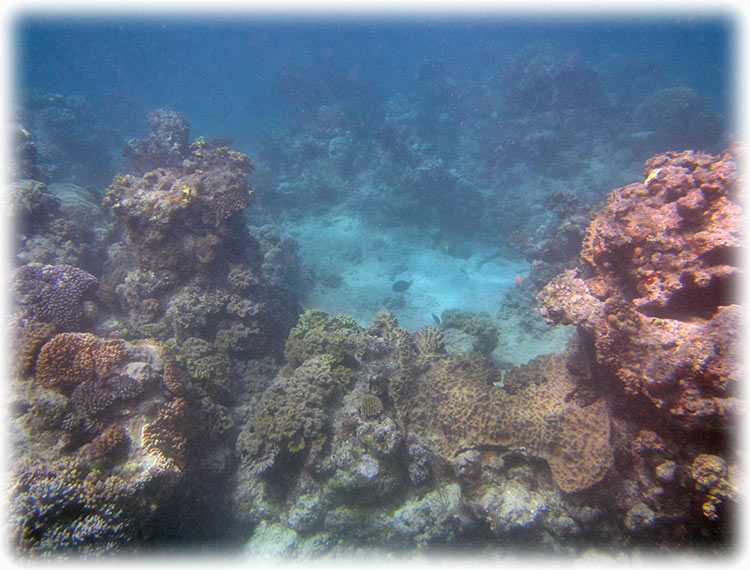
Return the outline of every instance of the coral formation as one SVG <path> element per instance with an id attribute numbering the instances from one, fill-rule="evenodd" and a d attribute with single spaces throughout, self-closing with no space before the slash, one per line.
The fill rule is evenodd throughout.
<path id="1" fill-rule="evenodd" d="M 489 355 L 497 347 L 499 332 L 488 313 L 473 313 L 456 309 L 448 309 L 441 314 L 441 318 L 442 326 L 446 328 L 456 328 L 478 339 L 478 345 L 477 350 L 485 355 Z"/>
<path id="2" fill-rule="evenodd" d="M 304 451 L 308 462 L 314 461 L 321 452 L 326 441 L 329 422 L 326 409 L 340 384 L 332 376 L 329 364 L 319 359 L 311 358 L 295 370 L 293 377 L 279 379 L 264 393 L 258 405 L 259 411 L 238 438 L 238 451 L 245 461 L 252 464 L 254 473 L 264 473 L 282 459 Z"/>
<path id="3" fill-rule="evenodd" d="M 130 139 L 123 145 L 122 154 L 130 159 L 133 167 L 139 175 L 160 167 L 179 167 L 188 152 L 190 126 L 188 122 L 181 114 L 169 109 L 162 108 L 151 111 L 147 118 L 148 125 L 151 132 L 146 139 Z"/>
<path id="4" fill-rule="evenodd" d="M 736 170 L 736 148 L 716 156 L 690 151 L 659 155 L 646 162 L 645 182 L 632 184 L 611 192 L 606 207 L 594 216 L 583 241 L 580 270 L 569 270 L 557 276 L 537 295 L 547 322 L 578 325 L 584 356 L 574 366 L 588 388 L 610 403 L 615 437 L 632 442 L 619 448 L 625 482 L 617 500 L 626 509 L 625 527 L 635 533 L 671 532 L 687 535 L 686 524 L 702 536 L 717 536 L 730 518 L 726 515 L 741 497 L 731 475 L 736 458 L 729 442 L 741 410 L 738 387 L 742 369 L 739 357 L 739 334 L 742 312 L 735 290 L 738 281 L 741 238 L 740 182 Z M 680 512 L 673 526 L 664 522 Z"/>
<path id="5" fill-rule="evenodd" d="M 380 398 L 372 394 L 367 394 L 362 400 L 360 407 L 362 415 L 368 418 L 376 417 L 383 411 L 383 405 Z"/>
<path id="6" fill-rule="evenodd" d="M 117 136 L 108 120 L 112 115 L 106 112 L 106 117 L 96 111 L 84 97 L 30 90 L 25 90 L 19 93 L 14 112 L 29 135 L 23 139 L 30 139 L 34 144 L 33 157 L 30 150 L 25 148 L 27 161 L 33 161 L 31 172 L 33 179 L 45 182 L 70 182 L 82 185 L 104 185 L 114 169 L 111 150 L 117 147 Z"/>
<path id="7" fill-rule="evenodd" d="M 21 386 L 18 378 L 14 384 L 18 416 L 12 426 L 14 437 L 26 442 L 14 450 L 14 483 L 11 502 L 11 521 L 17 547 L 24 552 L 47 556 L 68 549 L 96 553 L 120 548 L 140 539 L 159 511 L 168 508 L 170 495 L 176 491 L 182 477 L 195 477 L 202 460 L 186 452 L 198 436 L 208 444 L 209 439 L 193 427 L 194 421 L 186 401 L 180 398 L 170 399 L 165 391 L 168 356 L 160 346 L 149 343 L 130 344 L 118 339 L 102 339 L 91 333 L 68 333 L 56 334 L 40 351 L 34 381 Z"/>
<path id="8" fill-rule="evenodd" d="M 566 370 L 562 359 L 550 356 L 539 357 L 522 368 L 511 371 L 505 380 L 516 388 L 513 393 L 489 384 L 491 368 L 462 357 L 448 356 L 435 361 L 417 378 L 399 376 L 391 383 L 391 396 L 405 430 L 415 433 L 433 449 L 448 459 L 467 449 L 495 446 L 511 451 L 545 459 L 549 465 L 555 482 L 566 492 L 577 491 L 595 484 L 605 476 L 613 460 L 607 411 L 601 401 L 582 407 L 566 398 L 577 387 Z M 403 358 L 411 358 L 410 354 L 401 351 Z"/>
<path id="9" fill-rule="evenodd" d="M 127 349 L 124 341 L 117 339 L 103 340 L 90 333 L 60 333 L 42 346 L 37 360 L 35 378 L 40 385 L 69 393 L 82 383 L 94 383 L 100 380 L 104 380 L 127 355 Z"/>
<path id="10" fill-rule="evenodd" d="M 554 278 L 539 295 L 542 313 L 550 322 L 579 325 L 593 338 L 597 364 L 616 377 L 624 393 L 645 395 L 659 411 L 683 427 L 724 427 L 737 406 L 735 391 L 740 366 L 736 358 L 741 309 L 735 303 L 734 293 L 739 276 L 738 259 L 741 227 L 734 154 L 731 150 L 719 156 L 691 152 L 662 154 L 648 161 L 646 183 L 632 184 L 610 194 L 607 207 L 597 214 L 587 230 L 581 253 L 582 275 L 571 270 Z"/>
<path id="11" fill-rule="evenodd" d="M 12 291 L 14 299 L 23 315 L 53 325 L 58 331 L 75 330 L 81 325 L 82 303 L 86 296 L 92 292 L 97 285 L 97 278 L 79 268 L 67 265 L 27 265 L 17 268 L 13 275 Z"/>
<path id="12" fill-rule="evenodd" d="M 137 251 L 142 269 L 179 269 L 183 272 L 204 271 L 206 267 L 241 261 L 246 254 L 236 251 L 243 241 L 247 241 L 246 230 L 242 231 L 228 219 L 245 208 L 249 201 L 250 187 L 245 178 L 253 170 L 249 157 L 225 147 L 214 148 L 205 143 L 193 143 L 189 156 L 178 167 L 160 168 L 146 172 L 143 176 L 117 175 L 107 190 L 104 205 L 111 207 L 113 214 L 126 225 L 130 242 Z"/>
<path id="13" fill-rule="evenodd" d="M 15 231 L 26 237 L 33 233 L 37 233 L 43 228 L 51 223 L 58 214 L 60 209 L 60 200 L 50 191 L 45 183 L 29 179 L 21 179 L 10 184 L 8 188 L 9 198 L 9 214 L 15 225 Z"/>

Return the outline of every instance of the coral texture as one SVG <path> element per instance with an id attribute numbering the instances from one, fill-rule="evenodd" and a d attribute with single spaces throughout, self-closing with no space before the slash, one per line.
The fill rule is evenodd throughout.
<path id="1" fill-rule="evenodd" d="M 238 449 L 242 457 L 251 464 L 254 472 L 259 473 L 265 472 L 281 459 L 304 451 L 308 456 L 308 461 L 314 461 L 321 452 L 326 441 L 329 422 L 326 410 L 338 384 L 331 373 L 329 364 L 312 357 L 295 370 L 293 378 L 280 378 L 264 393 L 259 404 L 259 411 L 238 438 Z"/>
<path id="2" fill-rule="evenodd" d="M 130 159 L 135 170 L 140 174 L 161 167 L 170 167 L 180 166 L 188 150 L 190 126 L 188 122 L 180 113 L 167 109 L 162 108 L 151 111 L 148 115 L 147 120 L 151 133 L 144 139 L 130 139 L 123 145 L 122 154 Z"/>
<path id="3" fill-rule="evenodd" d="M 142 176 L 118 175 L 108 189 L 104 202 L 127 227 L 129 241 L 137 249 L 142 268 L 194 270 L 213 265 L 222 260 L 241 260 L 242 256 L 236 250 L 236 243 L 246 232 L 238 232 L 233 224 L 224 222 L 233 214 L 242 211 L 249 203 L 250 187 L 245 177 L 252 171 L 252 164 L 247 156 L 226 147 L 213 147 L 200 141 L 190 146 L 190 155 L 177 167 L 158 168 L 147 172 Z"/>
<path id="4" fill-rule="evenodd" d="M 597 364 L 616 377 L 625 394 L 641 394 L 683 427 L 725 427 L 738 405 L 735 392 L 740 371 L 738 357 L 741 308 L 736 304 L 735 289 L 738 285 L 741 220 L 734 152 L 730 149 L 719 157 L 690 151 L 660 155 L 648 161 L 645 182 L 627 186 L 611 193 L 606 207 L 595 216 L 586 233 L 581 253 L 582 274 L 571 270 L 555 277 L 538 296 L 542 313 L 550 323 L 576 324 L 588 333 L 593 340 Z"/>
<path id="5" fill-rule="evenodd" d="M 613 461 L 610 437 L 609 416 L 602 400 L 583 407 L 567 397 L 576 387 L 561 357 L 549 356 L 539 357 L 523 367 L 510 372 L 506 381 L 514 386 L 514 393 L 489 384 L 493 370 L 478 358 L 471 360 L 461 356 L 443 356 L 428 363 L 422 357 L 420 368 L 427 368 L 415 377 L 402 374 L 391 383 L 391 396 L 402 423 L 407 431 L 415 433 L 446 458 L 451 458 L 463 451 L 488 446 L 502 447 L 510 451 L 545 459 L 549 465 L 555 481 L 563 491 L 569 492 L 582 490 L 600 481 L 606 474 Z M 399 348 L 402 358 L 412 359 L 413 347 Z M 410 339 L 404 335 L 399 344 L 409 344 Z"/>
<path id="6" fill-rule="evenodd" d="M 201 459 L 187 453 L 198 432 L 202 441 L 209 441 L 195 426 L 193 415 L 184 398 L 174 398 L 165 390 L 168 356 L 160 346 L 152 343 L 129 344 L 119 339 L 103 339 L 88 333 L 60 333 L 44 344 L 38 359 L 35 381 L 22 383 L 20 378 L 15 380 L 14 388 L 20 411 L 11 428 L 16 438 L 25 444 L 14 449 L 14 483 L 11 495 L 11 522 L 16 546 L 23 552 L 45 555 L 72 548 L 82 553 L 109 551 L 140 539 L 184 477 L 194 477 Z"/>
<path id="7" fill-rule="evenodd" d="M 473 313 L 456 309 L 448 309 L 442 313 L 441 317 L 442 325 L 447 328 L 456 328 L 478 339 L 479 344 L 478 351 L 488 356 L 497 347 L 499 331 L 487 313 Z"/>
<path id="8" fill-rule="evenodd" d="M 35 377 L 37 382 L 44 386 L 68 392 L 83 383 L 105 379 L 127 354 L 127 348 L 123 340 L 115 339 L 103 340 L 90 333 L 60 333 L 44 344 L 38 356 Z"/>
<path id="9" fill-rule="evenodd" d="M 79 268 L 68 265 L 26 265 L 17 269 L 13 276 L 12 292 L 21 312 L 26 316 L 51 324 L 59 331 L 75 330 L 81 325 L 82 303 L 85 298 L 97 285 L 97 278 Z"/>

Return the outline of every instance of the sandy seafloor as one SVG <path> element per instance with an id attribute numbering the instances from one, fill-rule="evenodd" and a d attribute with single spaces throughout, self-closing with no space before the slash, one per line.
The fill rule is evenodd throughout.
<path id="1" fill-rule="evenodd" d="M 403 328 L 413 331 L 422 326 L 436 325 L 434 315 L 438 317 L 447 309 L 488 313 L 500 332 L 499 344 L 491 357 L 500 368 L 523 364 L 538 355 L 563 350 L 573 328 L 557 326 L 538 336 L 523 331 L 514 317 L 498 318 L 504 294 L 517 278 L 525 279 L 530 265 L 521 258 L 509 259 L 498 255 L 498 248 L 475 241 L 466 241 L 460 249 L 471 254 L 467 257 L 452 256 L 416 228 L 400 227 L 374 228 L 359 218 L 343 213 L 333 213 L 280 224 L 282 234 L 295 238 L 300 245 L 299 254 L 304 265 L 316 273 L 316 283 L 303 300 L 303 309 L 319 308 L 331 314 L 345 313 L 355 318 L 361 326 L 368 327 L 376 313 L 384 308 L 392 311 Z M 393 292 L 393 283 L 400 280 L 411 281 L 411 286 L 403 293 Z M 340 276 L 340 285 L 333 287 L 328 285 L 330 275 Z"/>

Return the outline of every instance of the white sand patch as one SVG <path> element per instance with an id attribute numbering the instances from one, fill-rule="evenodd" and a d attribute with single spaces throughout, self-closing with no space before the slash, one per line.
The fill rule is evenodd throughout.
<path id="1" fill-rule="evenodd" d="M 472 240 L 460 244 L 470 255 L 466 259 L 450 255 L 417 229 L 405 227 L 373 229 L 359 219 L 343 214 L 332 214 L 324 217 L 318 216 L 281 227 L 283 233 L 296 238 L 300 245 L 300 255 L 304 264 L 316 272 L 318 283 L 303 301 L 304 308 L 319 308 L 331 314 L 344 313 L 351 315 L 363 326 L 368 326 L 378 311 L 390 309 L 401 325 L 412 332 L 421 326 L 435 324 L 434 315 L 439 317 L 444 310 L 451 309 L 488 313 L 502 330 L 509 324 L 496 321 L 504 293 L 517 277 L 526 278 L 530 266 L 523 260 L 492 257 L 498 249 Z M 561 346 L 556 334 L 551 347 L 537 338 L 525 338 L 520 331 L 501 332 L 502 354 L 492 354 L 499 362 L 519 364 L 538 354 L 556 350 Z M 405 292 L 393 292 L 393 283 L 404 280 L 412 283 Z M 337 275 L 340 279 L 340 286 L 327 286 Z"/>

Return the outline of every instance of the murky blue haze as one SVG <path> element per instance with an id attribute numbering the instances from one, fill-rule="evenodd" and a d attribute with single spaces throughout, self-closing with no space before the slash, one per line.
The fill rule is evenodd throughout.
<path id="1" fill-rule="evenodd" d="M 352 18 L 227 15 L 218 18 L 51 16 L 27 13 L 13 25 L 15 170 L 12 177 L 15 319 L 22 363 L 13 378 L 13 444 L 19 459 L 12 508 L 16 547 L 34 556 L 69 549 L 105 553 L 135 544 L 230 545 L 254 557 L 458 549 L 494 552 L 515 547 L 573 555 L 593 550 L 725 548 L 732 535 L 735 458 L 725 418 L 736 408 L 732 356 L 740 310 L 729 293 L 739 271 L 731 265 L 738 246 L 733 154 L 670 156 L 646 172 L 645 161 L 666 151 L 724 152 L 735 140 L 736 27 L 730 16 L 584 18 L 528 16 Z M 617 198 L 637 213 L 625 223 L 613 214 L 590 251 L 604 277 L 575 299 L 589 308 L 586 336 L 544 320 L 540 295 L 557 275 L 574 282 L 586 229 L 613 189 L 637 182 Z M 668 281 L 685 251 L 692 272 Z M 555 289 L 560 323 L 570 294 Z M 639 337 L 656 315 L 668 324 Z M 691 231 L 714 224 L 694 241 Z"/>
<path id="2" fill-rule="evenodd" d="M 301 102 L 278 97 L 287 76 L 331 69 L 351 75 L 380 106 L 397 93 L 411 94 L 420 65 L 431 60 L 460 68 L 467 82 L 480 79 L 477 72 L 499 73 L 504 62 L 532 42 L 547 41 L 564 57 L 572 57 L 598 69 L 603 77 L 624 61 L 645 65 L 641 73 L 663 74 L 665 84 L 690 86 L 706 97 L 710 108 L 728 115 L 731 109 L 734 73 L 732 55 L 735 42 L 732 20 L 682 17 L 654 19 L 575 19 L 535 17 L 531 21 L 494 16 L 485 18 L 410 20 L 406 18 L 337 20 L 325 19 L 207 19 L 166 19 L 109 21 L 95 18 L 20 18 L 16 31 L 18 86 L 83 97 L 121 128 L 137 126 L 146 112 L 160 105 L 176 109 L 188 116 L 195 132 L 219 134 L 240 140 L 252 139 L 253 134 Z M 456 85 L 458 94 L 474 85 Z"/>

